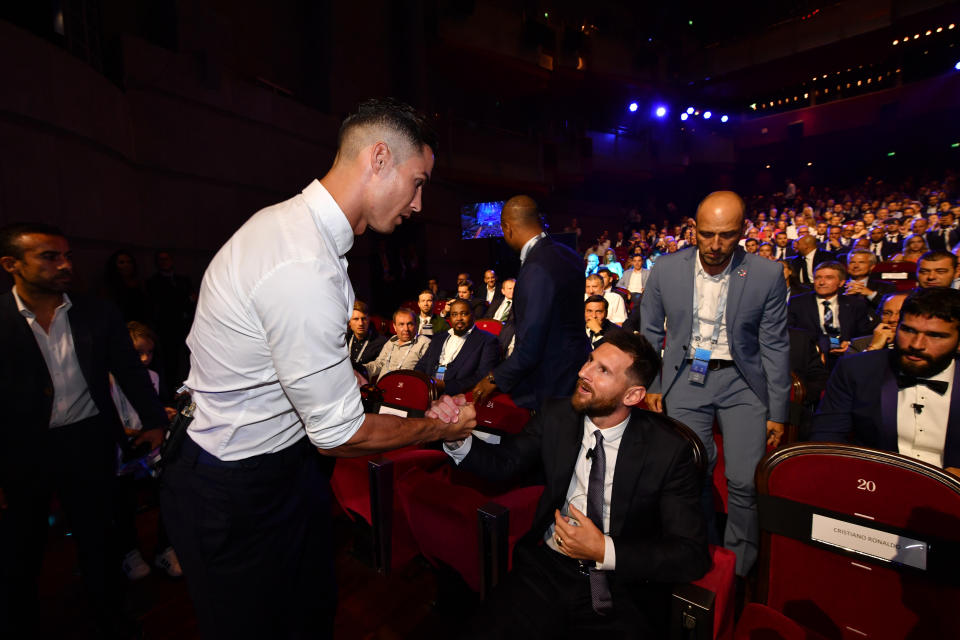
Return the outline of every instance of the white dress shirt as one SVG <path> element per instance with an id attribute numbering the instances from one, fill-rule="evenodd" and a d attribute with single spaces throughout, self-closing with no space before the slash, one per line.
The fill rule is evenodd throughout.
<path id="1" fill-rule="evenodd" d="M 814 267 L 814 261 L 816 250 L 812 250 L 804 258 L 808 280 L 808 284 L 813 282 L 814 274 L 815 274 Z"/>
<path id="2" fill-rule="evenodd" d="M 507 316 L 512 305 L 512 300 L 505 297 L 504 299 L 495 311 L 492 317 L 494 319 L 502 322 L 506 320 L 506 316 Z"/>
<path id="3" fill-rule="evenodd" d="M 448 366 L 457 357 L 463 346 L 467 338 L 472 332 L 475 326 L 474 324 L 463 336 L 458 336 L 453 328 L 448 330 L 448 336 L 445 341 L 442 348 L 438 364 L 441 366 Z"/>
<path id="4" fill-rule="evenodd" d="M 540 239 L 545 238 L 547 234 L 545 232 L 541 232 L 539 235 L 535 236 L 526 242 L 521 249 L 520 256 L 521 265 L 524 263 L 526 258 L 530 251 L 533 247 Z"/>
<path id="5" fill-rule="evenodd" d="M 780 247 L 774 244 L 774 259 L 779 260 L 787 259 L 787 253 L 788 247 Z"/>
<path id="6" fill-rule="evenodd" d="M 616 566 L 615 544 L 609 534 L 613 482 L 619 448 L 623 434 L 629 422 L 629 417 L 622 422 L 602 431 L 605 456 L 604 501 L 602 516 L 605 548 L 604 561 L 595 567 L 600 570 L 615 570 Z M 594 433 L 598 428 L 589 417 L 585 417 L 580 450 L 566 494 L 566 503 L 573 501 L 573 505 L 585 515 L 587 506 L 587 492 L 589 484 L 589 474 L 592 463 L 585 455 L 594 447 L 595 440 Z M 469 436 L 457 447 L 452 443 L 444 443 L 444 450 L 458 466 L 470 452 L 473 436 Z M 555 524 L 551 523 L 548 528 L 544 537 L 545 543 L 555 551 L 560 552 L 554 540 Z"/>
<path id="7" fill-rule="evenodd" d="M 496 293 L 496 287 L 493 289 L 486 288 L 486 293 L 485 300 L 488 304 L 491 303 Z"/>
<path id="8" fill-rule="evenodd" d="M 621 325 L 627 318 L 626 307 L 623 297 L 619 294 L 609 289 L 604 291 L 603 296 L 608 302 L 607 318 L 614 324 Z"/>
<path id="9" fill-rule="evenodd" d="M 129 401 L 112 374 L 109 375 L 111 397 L 124 428 L 131 431 L 142 431 L 143 427 L 142 422 L 138 414 Z M 147 368 L 147 372 L 149 376 L 155 392 L 159 394 L 159 374 L 151 369 Z"/>
<path id="10" fill-rule="evenodd" d="M 712 344 L 712 340 L 721 292 L 726 289 L 725 295 L 729 296 L 729 283 L 732 260 L 721 273 L 714 276 L 707 274 L 703 267 L 698 254 L 694 259 L 695 267 L 694 295 L 698 301 L 698 318 L 693 318 L 688 358 L 693 358 L 697 347 L 711 350 L 711 359 L 720 360 L 732 360 L 729 349 L 726 318 L 727 310 L 725 305 L 720 321 L 720 327 L 717 344 Z M 701 339 L 698 344 L 696 338 L 699 334 Z"/>
<path id="11" fill-rule="evenodd" d="M 823 333 L 827 333 L 824 321 L 824 315 L 825 311 L 823 303 L 828 302 L 833 315 L 833 320 L 832 325 L 835 330 L 839 331 L 840 327 L 840 320 L 838 294 L 834 294 L 831 298 L 825 298 L 815 295 L 815 299 L 817 307 L 819 319 L 819 324 Z"/>
<path id="12" fill-rule="evenodd" d="M 639 269 L 631 268 L 629 271 L 629 276 L 626 277 L 626 282 L 621 285 L 628 289 L 632 293 L 642 293 L 644 288 L 646 276 L 649 272 L 644 269 Z"/>
<path id="13" fill-rule="evenodd" d="M 898 450 L 900 454 L 941 467 L 943 466 L 943 457 L 950 407 L 955 365 L 951 362 L 943 371 L 928 379 L 948 382 L 947 391 L 942 396 L 922 384 L 898 390 L 897 410 Z M 915 407 L 920 408 L 919 413 Z"/>
<path id="14" fill-rule="evenodd" d="M 197 407 L 188 434 L 198 445 L 221 460 L 236 460 L 283 450 L 307 435 L 317 448 L 334 448 L 348 441 L 364 422 L 363 410 L 347 348 L 345 330 L 352 312 L 354 293 L 347 271 L 346 255 L 355 238 L 343 211 L 319 181 L 314 180 L 301 194 L 254 214 L 218 252 L 204 275 L 195 319 L 187 341 L 191 354 L 191 368 L 187 383 Z"/>
<path id="15" fill-rule="evenodd" d="M 24 305 L 15 285 L 12 290 L 19 312 L 25 318 L 33 333 L 46 365 L 53 387 L 53 399 L 49 427 L 53 428 L 71 424 L 96 416 L 99 412 L 89 392 L 88 384 L 84 377 L 76 354 L 68 312 L 72 304 L 67 294 L 63 293 L 62 304 L 56 308 L 48 333 L 38 322 L 35 314 Z"/>

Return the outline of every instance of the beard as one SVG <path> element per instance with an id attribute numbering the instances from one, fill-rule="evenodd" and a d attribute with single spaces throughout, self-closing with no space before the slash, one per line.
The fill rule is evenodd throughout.
<path id="1" fill-rule="evenodd" d="M 582 385 L 590 393 L 589 397 L 581 397 L 576 391 L 571 397 L 571 406 L 579 413 L 584 413 L 592 419 L 611 415 L 621 404 L 621 399 L 615 396 L 607 397 L 598 397 L 593 389 L 580 380 L 578 387 Z"/>
<path id="2" fill-rule="evenodd" d="M 910 349 L 902 349 L 895 344 L 894 348 L 897 366 L 901 373 L 920 378 L 928 378 L 936 375 L 941 372 L 954 361 L 957 354 L 951 351 L 937 359 Z M 923 362 L 919 363 L 907 361 L 904 356 L 915 356 L 923 359 Z"/>

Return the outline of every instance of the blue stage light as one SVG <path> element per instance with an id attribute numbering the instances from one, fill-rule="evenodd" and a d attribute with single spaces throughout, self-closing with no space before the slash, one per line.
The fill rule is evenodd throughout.
<path id="1" fill-rule="evenodd" d="M 960 70 L 960 61 L 959 61 L 954 65 L 955 70 Z"/>
<path id="2" fill-rule="evenodd" d="M 633 102 L 628 106 L 630 112 L 636 112 L 638 109 L 638 103 L 634 102 Z"/>
<path id="3" fill-rule="evenodd" d="M 712 115 L 713 114 L 709 111 L 705 111 L 703 114 L 703 118 L 706 119 L 710 119 Z"/>
<path id="4" fill-rule="evenodd" d="M 667 110 L 665 106 L 660 105 L 656 107 L 654 113 L 658 118 L 662 118 L 667 114 Z"/>
<path id="5" fill-rule="evenodd" d="M 693 114 L 695 110 L 694 107 L 688 107 L 686 111 L 687 114 Z"/>
<path id="6" fill-rule="evenodd" d="M 722 115 L 720 120 L 722 121 L 720 122 L 726 123 L 729 119 L 727 115 Z"/>
<path id="7" fill-rule="evenodd" d="M 680 115 L 680 119 L 683 121 L 685 121 L 687 120 L 689 116 L 688 113 L 685 112 Z"/>

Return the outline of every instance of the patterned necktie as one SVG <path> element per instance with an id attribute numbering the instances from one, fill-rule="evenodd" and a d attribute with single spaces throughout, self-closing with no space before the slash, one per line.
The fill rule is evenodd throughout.
<path id="1" fill-rule="evenodd" d="M 497 319 L 501 322 L 505 322 L 509 313 L 510 308 L 513 300 L 507 299 L 504 307 L 500 314 L 500 317 Z"/>
<path id="2" fill-rule="evenodd" d="M 829 335 L 836 335 L 838 332 L 834 324 L 834 316 L 829 302 L 825 300 L 822 304 L 824 309 L 823 318 L 824 330 Z"/>
<path id="3" fill-rule="evenodd" d="M 595 440 L 592 456 L 587 495 L 587 517 L 603 532 L 603 516 L 605 469 L 606 465 L 602 434 L 599 429 L 594 432 Z M 592 603 L 593 610 L 599 614 L 607 614 L 612 608 L 612 599 L 606 574 L 594 568 L 589 568 Z"/>

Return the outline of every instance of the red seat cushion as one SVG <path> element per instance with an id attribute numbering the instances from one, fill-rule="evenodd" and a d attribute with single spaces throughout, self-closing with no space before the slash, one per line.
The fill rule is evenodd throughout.
<path id="1" fill-rule="evenodd" d="M 492 319 L 478 319 L 475 323 L 476 327 L 482 330 L 498 336 L 501 332 L 503 324 L 500 321 Z"/>
<path id="2" fill-rule="evenodd" d="M 777 611 L 761 604 L 751 603 L 745 607 L 738 623 L 734 636 L 735 640 L 826 640 L 824 636 L 804 627 Z"/>
<path id="3" fill-rule="evenodd" d="M 715 593 L 714 616 L 714 629 L 713 638 L 720 640 L 729 640 L 732 636 L 733 630 L 735 599 L 735 577 L 736 557 L 733 552 L 722 547 L 710 545 L 711 569 L 700 579 L 692 583 Z"/>

